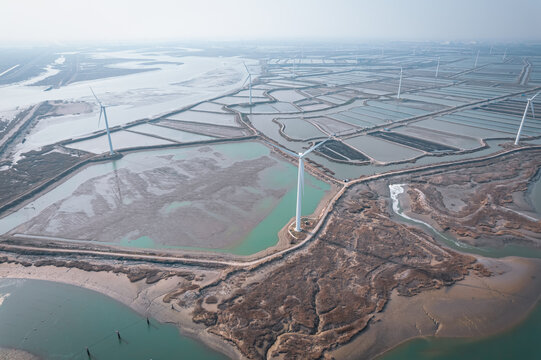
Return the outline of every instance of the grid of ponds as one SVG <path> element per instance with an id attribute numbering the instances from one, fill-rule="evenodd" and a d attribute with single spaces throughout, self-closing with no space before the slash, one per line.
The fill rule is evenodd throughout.
<path id="1" fill-rule="evenodd" d="M 168 127 L 158 125 L 148 124 L 149 123 L 129 127 L 128 130 L 131 131 L 161 137 L 172 141 L 179 142 L 188 142 L 204 140 L 209 140 L 214 137 L 211 137 L 189 132 L 179 130 Z"/>
<path id="2" fill-rule="evenodd" d="M 344 111 L 328 115 L 330 118 L 356 126 L 363 128 L 370 128 L 403 120 L 410 118 L 428 114 L 430 111 L 421 108 L 420 104 L 415 102 L 381 101 L 367 101 L 367 106 L 362 106 L 354 107 Z"/>
<path id="3" fill-rule="evenodd" d="M 516 133 L 520 124 L 521 118 L 517 116 L 511 116 L 507 114 L 503 114 L 491 112 L 479 109 L 473 110 L 465 110 L 442 116 L 436 119 L 453 123 L 481 128 L 506 133 L 508 137 Z M 538 122 L 529 121 L 524 123 L 523 130 L 522 129 L 523 134 L 530 136 L 537 136 L 541 135 L 541 124 Z"/>
<path id="4" fill-rule="evenodd" d="M 367 135 L 363 135 L 345 140 L 344 142 L 377 161 L 382 163 L 412 159 L 420 156 L 424 154 L 424 152 L 404 146 L 382 139 Z"/>

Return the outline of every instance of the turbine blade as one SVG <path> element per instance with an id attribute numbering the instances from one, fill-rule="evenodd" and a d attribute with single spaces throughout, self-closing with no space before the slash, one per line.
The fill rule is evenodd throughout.
<path id="1" fill-rule="evenodd" d="M 247 82 L 250 77 L 250 75 L 248 75 L 243 83 L 241 87 L 244 87 L 245 86 Z"/>
<path id="2" fill-rule="evenodd" d="M 285 148 L 271 143 L 267 141 L 263 140 L 263 141 L 269 145 L 286 153 L 297 158 L 301 157 L 299 155 L 299 154 L 293 152 Z"/>
<path id="3" fill-rule="evenodd" d="M 104 110 L 103 106 L 100 106 L 100 113 L 98 123 L 98 128 L 99 128 L 101 121 L 102 115 L 104 111 Z"/>
<path id="4" fill-rule="evenodd" d="M 535 115 L 534 110 L 533 101 L 530 101 L 530 105 L 532 114 L 532 118 L 535 119 Z"/>
<path id="5" fill-rule="evenodd" d="M 245 66 L 246 70 L 248 73 L 249 74 L 251 74 L 246 64 L 244 63 L 246 62 L 243 62 L 244 66 Z"/>
<path id="6" fill-rule="evenodd" d="M 530 101 L 533 101 L 535 98 L 536 97 L 541 93 L 541 91 L 537 93 L 531 98 L 530 97 Z"/>
<path id="7" fill-rule="evenodd" d="M 99 104 L 101 106 L 102 104 L 98 97 L 96 95 L 91 87 L 89 86 L 90 89 L 92 93 L 96 100 Z"/>
<path id="8" fill-rule="evenodd" d="M 299 156 L 303 157 L 305 156 L 316 149 L 320 146 L 324 144 L 325 142 L 329 140 L 329 138 L 324 140 L 318 144 L 315 145 L 308 150 Z"/>

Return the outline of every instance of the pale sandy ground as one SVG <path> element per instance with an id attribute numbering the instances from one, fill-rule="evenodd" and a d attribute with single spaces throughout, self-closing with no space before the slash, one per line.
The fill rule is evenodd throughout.
<path id="1" fill-rule="evenodd" d="M 0 360 L 39 360 L 39 358 L 35 356 L 34 355 L 24 351 L 11 349 L 0 348 Z"/>
<path id="2" fill-rule="evenodd" d="M 424 336 L 457 337 L 477 337 L 495 334 L 515 325 L 525 318 L 541 298 L 541 260 L 510 257 L 502 259 L 478 258 L 495 274 L 490 277 L 481 277 L 471 274 L 464 280 L 451 287 L 427 291 L 413 297 L 398 296 L 395 291 L 383 312 L 376 315 L 370 326 L 350 343 L 334 351 L 330 354 L 338 359 L 371 359 L 393 346 L 415 337 Z"/>

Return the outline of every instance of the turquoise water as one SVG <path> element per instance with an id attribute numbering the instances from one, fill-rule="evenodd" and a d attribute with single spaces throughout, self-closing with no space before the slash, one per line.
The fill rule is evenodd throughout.
<path id="1" fill-rule="evenodd" d="M 285 187 L 289 189 L 267 216 L 245 237 L 232 246 L 223 249 L 180 246 L 164 246 L 156 243 L 148 235 L 129 241 L 122 241 L 120 245 L 141 248 L 164 248 L 219 252 L 240 255 L 251 255 L 275 245 L 278 241 L 277 234 L 295 214 L 296 196 L 297 166 L 284 162 L 282 171 L 276 172 L 272 169 L 262 172 L 263 186 L 267 188 L 279 189 Z M 330 190 L 330 185 L 305 172 L 305 186 L 301 213 L 305 216 L 313 214 L 326 192 Z M 235 158 L 246 156 L 245 148 L 230 146 L 226 148 L 220 148 L 221 152 L 228 157 Z M 253 148 L 254 152 L 249 153 L 255 158 L 268 154 L 268 149 L 261 145 Z M 274 206 L 268 197 L 258 205 L 264 210 Z M 185 202 L 175 202 L 171 206 L 176 207 L 190 205 Z"/>
<path id="2" fill-rule="evenodd" d="M 261 222 L 250 229 L 243 229 L 243 219 L 238 219 L 238 223 L 231 224 L 227 230 L 234 235 L 235 242 L 224 248 L 213 248 L 163 245 L 152 233 L 147 233 L 142 229 L 138 238 L 123 238 L 99 242 L 102 244 L 141 248 L 164 248 L 224 252 L 242 255 L 250 255 L 276 244 L 278 240 L 277 233 L 295 215 L 297 167 L 273 155 L 278 164 L 261 172 L 258 185 L 252 188 L 244 187 L 247 191 L 259 191 L 259 189 L 269 189 L 281 191 L 286 195 L 273 199 L 267 196 L 254 205 L 254 211 L 259 211 Z M 126 155 L 121 159 L 112 162 L 93 165 L 82 170 L 55 188 L 33 201 L 27 206 L 0 219 L 0 234 L 5 233 L 23 223 L 29 221 L 55 203 L 67 198 L 89 179 L 98 179 L 120 169 L 128 169 L 137 174 L 153 168 L 170 166 L 170 160 L 166 156 L 172 156 L 176 159 L 188 159 L 201 156 L 200 147 L 139 152 Z M 205 146 L 221 154 L 220 160 L 224 166 L 230 166 L 239 161 L 255 160 L 271 154 L 269 148 L 257 142 L 244 142 Z M 303 216 L 312 214 L 323 197 L 330 188 L 329 184 L 325 183 L 306 173 L 305 178 L 305 190 L 303 198 Z M 166 215 L 181 207 L 195 206 L 192 202 L 175 199 L 159 210 L 160 215 Z M 92 204 L 87 201 L 79 201 L 71 206 L 77 210 L 92 212 Z M 66 237 L 60 233 L 54 235 L 62 238 Z M 102 192 L 107 193 L 106 189 Z"/>
<path id="3" fill-rule="evenodd" d="M 46 359 L 88 359 L 85 348 L 89 348 L 93 359 L 105 360 L 142 359 L 164 360 L 169 359 L 202 359 L 207 360 L 228 359 L 225 356 L 213 351 L 193 339 L 180 335 L 178 329 L 172 325 L 161 324 L 150 318 L 151 326 L 147 326 L 146 319 L 120 303 L 99 293 L 78 287 L 48 281 L 0 279 L 0 347 L 15 348 L 30 352 Z M 115 330 L 120 332 L 122 340 L 118 341 Z"/>
<path id="4" fill-rule="evenodd" d="M 429 360 L 433 359 L 444 360 L 489 360 L 508 359 L 533 360 L 541 359 L 541 347 L 539 343 L 541 336 L 541 303 L 538 304 L 527 319 L 517 326 L 507 331 L 494 336 L 474 339 L 468 338 L 436 338 L 432 337 L 415 339 L 402 344 L 379 358 L 379 360 Z"/>
<path id="5" fill-rule="evenodd" d="M 295 214 L 296 194 L 296 187 L 287 192 L 269 216 L 268 216 L 254 229 L 250 233 L 241 243 L 230 250 L 233 254 L 245 255 L 252 254 L 265 249 L 276 244 L 278 240 L 277 233 Z M 329 185 L 312 177 L 309 180 L 307 174 L 305 174 L 305 187 L 302 206 L 302 214 L 303 216 L 312 214 L 315 210 L 327 190 L 331 189 Z M 287 171 L 296 173 L 297 169 L 293 167 Z"/>

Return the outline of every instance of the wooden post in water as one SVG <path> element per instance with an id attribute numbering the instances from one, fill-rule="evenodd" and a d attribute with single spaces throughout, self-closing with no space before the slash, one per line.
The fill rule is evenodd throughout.
<path id="1" fill-rule="evenodd" d="M 86 347 L 86 351 L 88 358 L 91 358 L 91 355 L 88 347 Z"/>
<path id="2" fill-rule="evenodd" d="M 121 336 L 118 330 L 114 331 L 116 332 L 118 340 L 119 340 L 120 343 L 121 339 Z"/>

